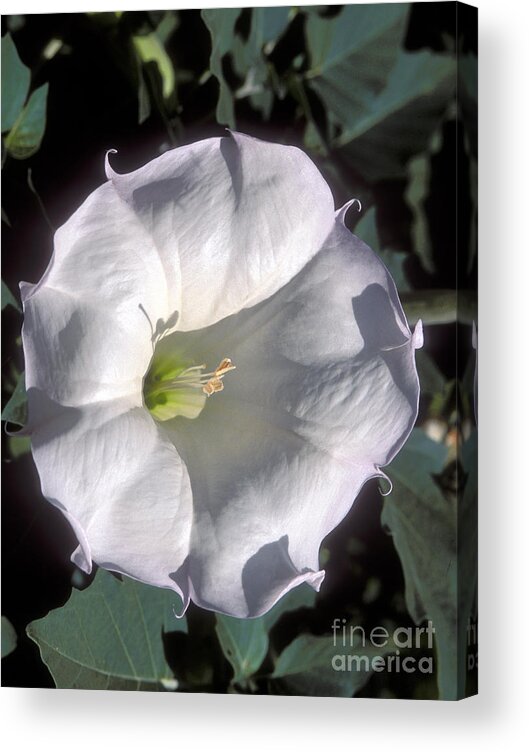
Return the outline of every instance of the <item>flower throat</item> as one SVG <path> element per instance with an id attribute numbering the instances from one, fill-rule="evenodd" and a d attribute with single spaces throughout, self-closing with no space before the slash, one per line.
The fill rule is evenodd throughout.
<path id="1" fill-rule="evenodd" d="M 144 381 L 144 398 L 146 406 L 156 420 L 166 421 L 179 416 L 194 420 L 203 410 L 207 398 L 224 389 L 223 377 L 235 368 L 230 358 L 223 358 L 213 371 L 206 372 L 206 364 L 195 365 L 179 353 L 157 346 L 151 364 Z"/>

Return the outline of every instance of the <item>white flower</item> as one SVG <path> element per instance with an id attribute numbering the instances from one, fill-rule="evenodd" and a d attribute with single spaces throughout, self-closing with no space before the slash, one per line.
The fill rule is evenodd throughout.
<path id="1" fill-rule="evenodd" d="M 241 617 L 264 614 L 284 593 L 305 580 L 318 590 L 324 576 L 317 561 L 321 540 L 344 518 L 365 481 L 379 475 L 403 445 L 416 419 L 419 388 L 413 352 L 422 335 L 410 333 L 391 276 L 372 251 L 343 226 L 343 211 L 335 214 L 331 191 L 311 160 L 297 148 L 264 142 L 236 133 L 171 150 L 129 175 L 118 175 L 106 164 L 108 181 L 92 193 L 55 236 L 55 251 L 48 269 L 37 285 L 21 284 L 25 315 L 23 333 L 32 449 L 45 497 L 65 514 L 80 541 L 72 560 L 88 573 L 93 563 L 150 584 L 175 589 L 187 607 L 190 598 L 202 607 Z"/>

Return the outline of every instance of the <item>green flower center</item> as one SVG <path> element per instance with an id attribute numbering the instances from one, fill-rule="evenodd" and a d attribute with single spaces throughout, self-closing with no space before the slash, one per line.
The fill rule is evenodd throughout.
<path id="1" fill-rule="evenodd" d="M 196 365 L 179 351 L 162 346 L 163 339 L 156 348 L 151 364 L 144 380 L 143 390 L 145 405 L 157 421 L 166 421 L 181 416 L 190 419 L 196 419 L 204 408 L 207 398 L 224 388 L 222 380 L 224 375 L 235 368 L 229 358 L 224 358 L 214 371 L 206 372 L 206 364 Z"/>

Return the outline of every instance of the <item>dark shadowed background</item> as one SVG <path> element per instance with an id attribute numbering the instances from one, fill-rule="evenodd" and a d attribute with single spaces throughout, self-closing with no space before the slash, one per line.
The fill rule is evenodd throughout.
<path id="1" fill-rule="evenodd" d="M 104 181 L 104 154 L 110 147 L 119 150 L 112 163 L 119 173 L 139 167 L 168 148 L 224 133 L 226 125 L 268 140 L 298 145 L 309 153 L 330 183 L 337 207 L 354 196 L 362 200 L 363 212 L 349 211 L 349 226 L 378 251 L 394 276 L 410 321 L 425 321 L 425 347 L 418 355 L 422 392 L 416 439 L 388 471 L 396 489 L 384 501 L 374 480 L 366 485 L 345 521 L 324 541 L 325 584 L 315 602 L 283 614 L 268 631 L 270 644 L 256 670 L 238 679 L 217 617 L 190 605 L 187 632 L 166 633 L 163 638 L 166 659 L 184 691 L 330 694 L 344 692 L 343 686 L 331 688 L 319 667 L 301 667 L 294 677 L 272 677 L 278 656 L 303 634 L 328 639 L 335 617 L 369 629 L 379 625 L 411 627 L 422 616 L 435 617 L 447 593 L 457 601 L 457 591 L 473 601 L 475 572 L 457 549 L 456 523 L 468 533 L 454 505 L 470 489 L 471 465 L 460 459 L 459 447 L 471 444 L 475 425 L 472 391 L 475 358 L 471 335 L 475 309 L 476 264 L 475 209 L 476 142 L 475 37 L 471 17 L 452 3 L 418 3 L 385 13 L 356 15 L 355 6 L 316 6 L 312 8 L 96 13 L 2 17 L 3 53 L 7 33 L 31 75 L 28 95 L 49 84 L 43 115 L 29 123 L 25 142 L 11 128 L 2 133 L 2 278 L 15 299 L 10 304 L 2 291 L 2 342 L 3 404 L 9 403 L 23 367 L 18 281 L 36 282 L 45 270 L 53 249 L 53 230 L 65 222 L 88 194 Z M 26 440 L 2 436 L 3 615 L 13 624 L 18 644 L 1 662 L 4 686 L 70 686 L 42 662 L 37 645 L 24 633 L 27 625 L 66 603 L 73 588 L 86 589 L 91 582 L 68 559 L 77 542 L 63 516 L 43 499 Z M 378 672 L 353 693 L 359 696 L 435 698 L 457 679 L 450 667 L 440 679 L 439 665 L 450 666 L 457 635 L 451 632 L 455 613 L 436 647 L 433 675 Z M 392 503 L 417 516 L 417 534 L 432 559 L 407 554 L 407 533 Z M 407 489 L 404 469 L 425 454 L 433 459 L 418 483 Z M 11 429 L 23 413 L 22 398 L 6 414 Z M 475 671 L 468 671 L 467 692 L 475 688 Z M 456 575 L 448 574 L 446 561 L 455 566 Z"/>

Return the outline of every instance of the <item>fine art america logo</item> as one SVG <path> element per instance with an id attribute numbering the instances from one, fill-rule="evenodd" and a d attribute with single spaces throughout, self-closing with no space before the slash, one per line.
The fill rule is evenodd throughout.
<path id="1" fill-rule="evenodd" d="M 374 672 L 411 673 L 433 674 L 433 656 L 415 656 L 409 651 L 433 649 L 435 629 L 431 620 L 427 622 L 427 626 L 415 627 L 398 627 L 390 631 L 382 626 L 376 626 L 367 631 L 362 627 L 347 624 L 345 619 L 337 619 L 332 624 L 333 643 L 338 652 L 332 657 L 332 666 L 335 671 Z M 401 650 L 406 652 L 401 656 Z"/>

